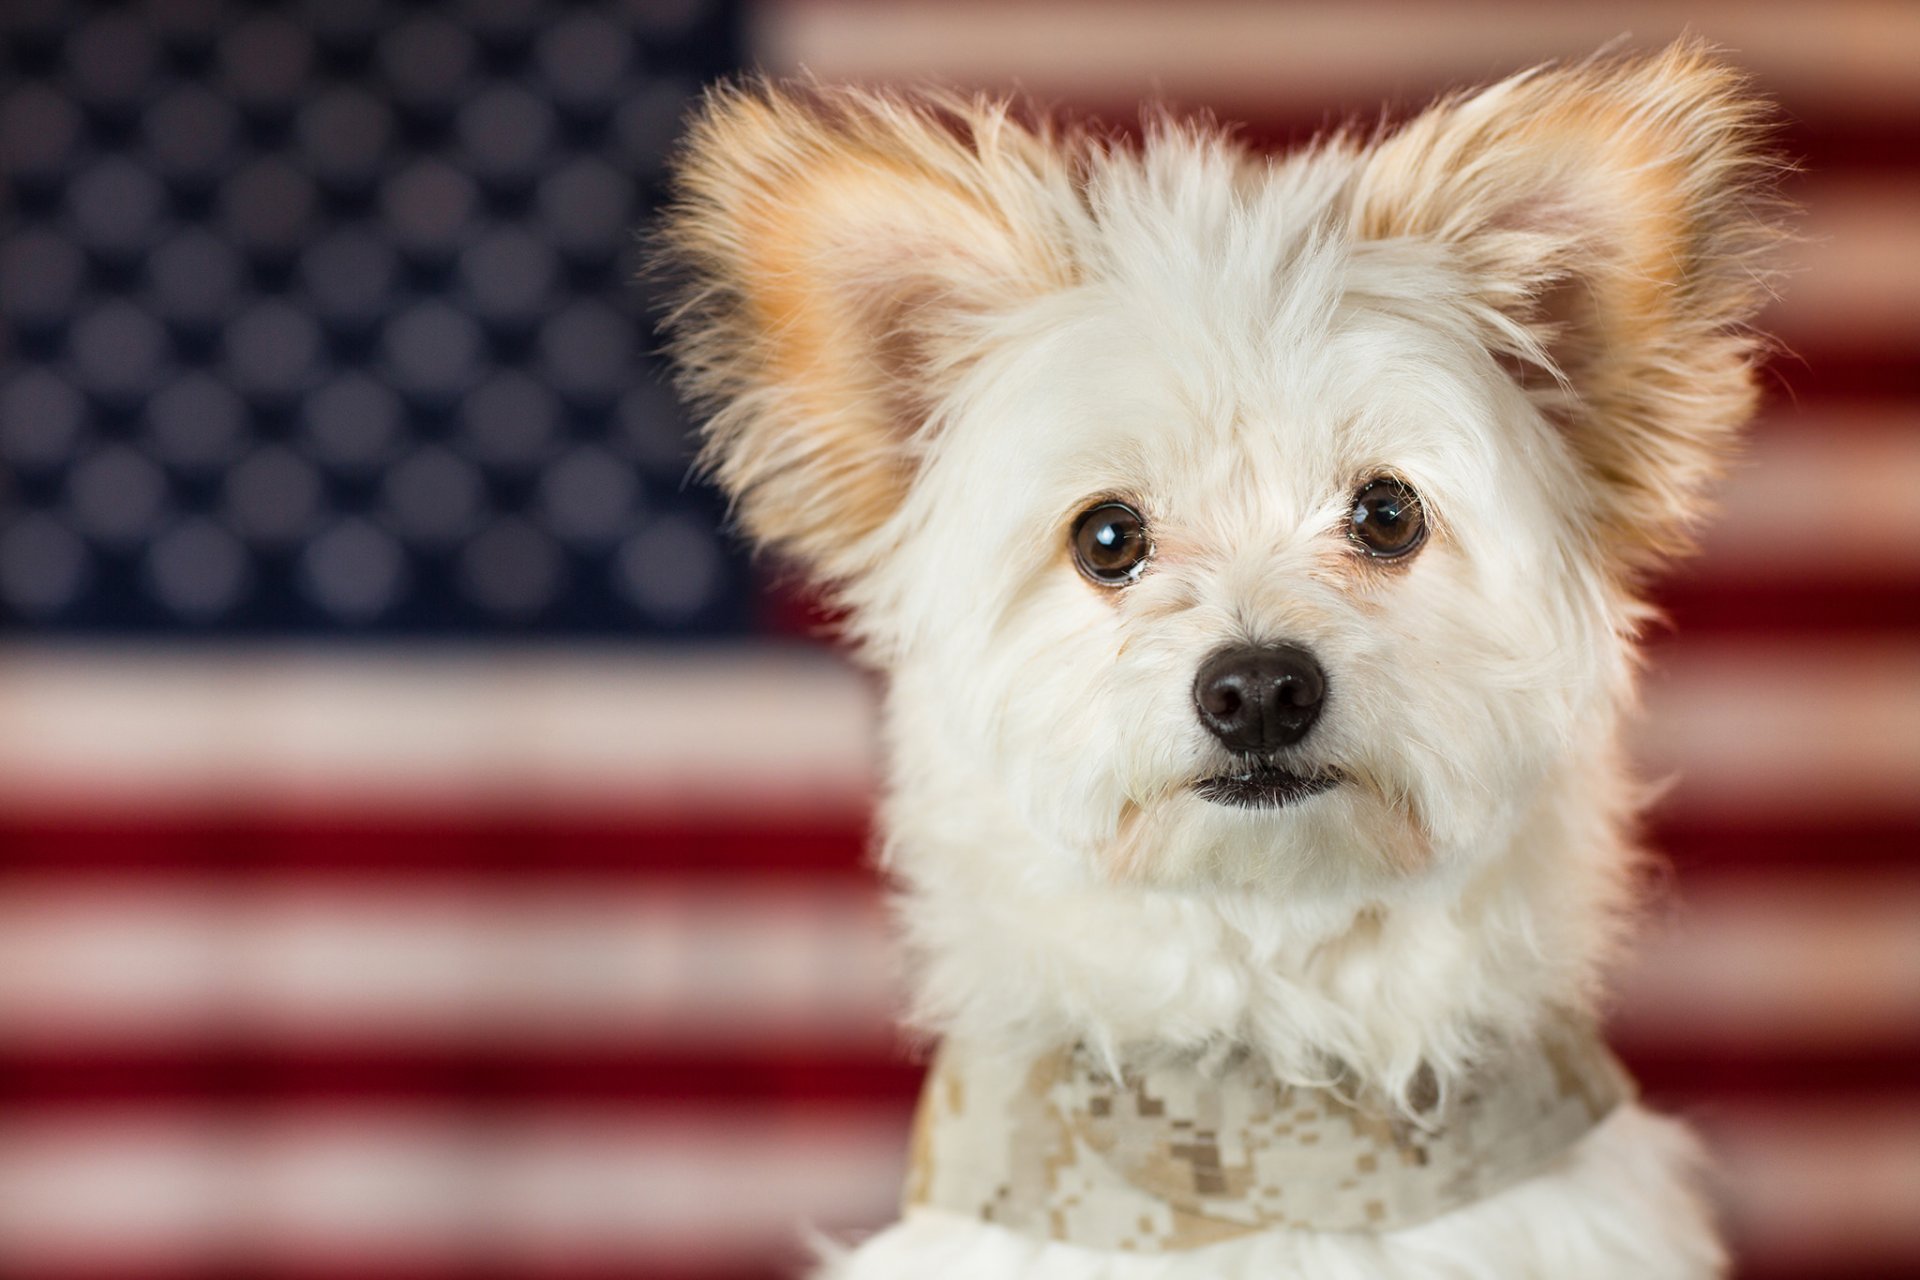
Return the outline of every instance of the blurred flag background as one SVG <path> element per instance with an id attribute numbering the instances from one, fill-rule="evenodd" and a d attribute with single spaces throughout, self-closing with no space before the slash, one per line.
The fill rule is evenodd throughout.
<path id="1" fill-rule="evenodd" d="M 1897 3 L 1620 5 L 933 0 L 602 0 L 0 1 L 0 1274 L 764 1278 L 792 1265 L 799 1224 L 856 1230 L 890 1214 L 918 1069 L 891 1037 L 897 982 L 866 848 L 872 692 L 724 537 L 715 495 L 687 478 L 686 423 L 660 380 L 637 247 L 689 94 L 738 68 L 1011 87 L 1125 123 L 1145 95 L 1247 121 L 1251 140 L 1281 147 L 1340 119 L 1399 115 L 1435 91 L 1623 38 L 1641 48 L 1691 29 L 1725 45 L 1782 103 L 1808 239 L 1770 327 L 1783 338 L 1766 412 L 1703 558 L 1667 588 L 1639 744 L 1650 771 L 1680 777 L 1652 820 L 1675 888 L 1631 960 L 1615 1034 L 1655 1102 L 1693 1116 L 1720 1152 L 1719 1190 L 1747 1277 L 1862 1280 L 1920 1275 L 1920 154 L 1920 7 Z"/>

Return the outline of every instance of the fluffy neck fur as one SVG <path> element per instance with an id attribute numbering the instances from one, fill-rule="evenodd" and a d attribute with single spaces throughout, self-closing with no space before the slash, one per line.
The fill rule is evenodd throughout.
<path id="1" fill-rule="evenodd" d="M 1036 834 L 981 776 L 925 732 L 908 673 L 897 679 L 887 715 L 894 767 L 885 813 L 887 864 L 901 885 L 896 906 L 914 969 L 913 1027 L 1022 1055 L 1080 1038 L 1116 1064 L 1149 1049 L 1207 1050 L 1245 1043 L 1264 1055 L 1283 1079 L 1324 1084 L 1338 1076 L 1407 1102 L 1428 1071 L 1443 1090 L 1469 1071 L 1489 1041 L 1528 1034 L 1551 1009 L 1595 1010 L 1602 970 L 1623 919 L 1636 854 L 1624 835 L 1630 794 L 1610 727 L 1545 781 L 1506 848 L 1489 849 L 1468 868 L 1408 883 L 1391 895 L 1360 902 L 1298 901 L 1246 891 L 1158 889 L 1104 882 Z"/>

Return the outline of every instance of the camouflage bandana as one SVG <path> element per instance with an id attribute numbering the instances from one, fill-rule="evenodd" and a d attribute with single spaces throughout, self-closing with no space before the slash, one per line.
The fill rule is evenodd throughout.
<path id="1" fill-rule="evenodd" d="M 1498 1192 L 1536 1173 L 1573 1146 L 1632 1092 L 1632 1082 L 1590 1026 L 1552 1026 L 1533 1043 L 1492 1058 L 1451 1097 L 1416 1119 L 1355 1101 L 1329 1087 L 1288 1086 L 1244 1050 L 1214 1066 L 1189 1058 L 1129 1070 L 1116 1082 L 1080 1046 L 1014 1064 L 944 1046 L 924 1090 L 916 1119 L 906 1205 L 959 1212 L 1028 1234 L 1097 1249 L 1155 1251 L 1193 1248 L 1273 1229 L 1379 1232 L 1411 1227 Z"/>

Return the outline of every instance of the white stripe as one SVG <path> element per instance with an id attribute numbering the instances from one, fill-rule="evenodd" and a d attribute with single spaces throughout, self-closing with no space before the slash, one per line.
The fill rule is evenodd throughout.
<path id="1" fill-rule="evenodd" d="M 495 808 L 576 813 L 598 809 L 792 818 L 859 813 L 869 801 L 875 769 L 872 687 L 825 652 L 622 658 L 524 654 L 481 660 L 363 652 L 279 655 L 254 651 L 141 654 L 18 648 L 0 655 L 0 812 L 332 807 L 358 812 L 450 805 L 477 815 Z M 1912 814 L 1920 804 L 1920 646 L 1898 643 L 1681 642 L 1660 653 L 1649 684 L 1649 712 L 1637 736 L 1650 769 L 1682 778 L 1677 805 L 1761 816 Z"/>
<path id="2" fill-rule="evenodd" d="M 878 1225 L 893 1216 L 906 1139 L 897 1116 L 873 1112 L 715 1115 L 542 1111 L 477 1119 L 428 1110 L 357 1107 L 283 1109 L 237 1122 L 165 1108 L 0 1122 L 0 1254 L 40 1275 L 105 1259 L 148 1266 L 187 1263 L 221 1249 L 258 1263 L 365 1261 L 431 1263 L 477 1256 L 526 1268 L 588 1258 L 662 1269 L 760 1265 L 791 1254 L 803 1223 L 842 1229 Z M 1786 1267 L 1920 1264 L 1920 1109 L 1896 1104 L 1821 1107 L 1809 1110 L 1726 1108 L 1705 1119 L 1736 1248 Z"/>
<path id="3" fill-rule="evenodd" d="M 872 890 L 809 885 L 720 887 L 649 880 L 644 888 L 313 883 L 294 880 L 253 888 L 174 877 L 164 885 L 16 881 L 0 899 L 0 1047 L 186 1047 L 217 1037 L 295 1048 L 306 1045 L 422 1048 L 644 1045 L 656 1049 L 825 1045 L 883 1055 L 892 1048 L 899 968 Z"/>
<path id="4" fill-rule="evenodd" d="M 1910 579 L 1920 571 L 1920 405 L 1814 414 L 1793 422 L 1786 410 L 1755 432 L 1749 452 L 1732 468 L 1704 537 L 1702 562 L 1686 570 L 1692 576 L 1760 584 L 1796 580 L 1854 582 L 1867 591 L 1889 575 Z"/>
<path id="5" fill-rule="evenodd" d="M 1619 988 L 1617 1026 L 1635 1042 L 1706 1054 L 1732 1050 L 1844 1050 L 1876 1047 L 1891 1040 L 1920 1043 L 1920 874 L 1823 877 L 1816 873 L 1822 851 L 1809 849 L 1801 872 L 1756 878 L 1698 878 L 1648 926 L 1645 937 L 1631 948 Z"/>
<path id="6" fill-rule="evenodd" d="M 1124 104 L 1158 92 L 1178 98 L 1315 112 L 1334 106 L 1371 114 L 1383 97 L 1413 98 L 1551 58 L 1580 57 L 1625 36 L 1631 48 L 1657 48 L 1689 32 L 1719 44 L 1777 93 L 1866 120 L 1920 110 L 1920 86 L 1912 72 L 1920 37 L 1920 14 L 1910 5 L 1862 0 L 1806 8 L 1711 0 L 1678 8 L 1661 0 L 1626 0 L 1604 6 L 1543 5 L 1510 1 L 1461 10 L 1404 0 L 1355 0 L 1333 7 L 1304 0 L 1190 0 L 1175 13 L 1149 0 L 969 0 L 964 5 L 931 0 L 786 0 L 755 7 L 749 39 L 757 61 L 783 73 L 805 68 L 827 79 L 938 78 L 968 84 L 1024 87 L 1039 96 Z"/>
<path id="7" fill-rule="evenodd" d="M 105 648 L 47 648 L 0 653 L 0 805 L 119 804 L 164 808 L 326 805 L 347 796 L 372 809 L 456 805 L 467 811 L 670 807 L 751 817 L 760 809 L 799 815 L 860 807 L 872 790 L 871 703 L 856 675 L 821 649 L 764 645 L 749 651 L 598 654 L 578 650 L 485 652 L 228 650 L 215 653 Z"/>
<path id="8" fill-rule="evenodd" d="M 897 1115 L 867 1110 L 652 1114 L 546 1111 L 477 1117 L 427 1108 L 306 1107 L 239 1118 L 161 1108 L 0 1121 L 0 1256 L 37 1274 L 115 1260 L 141 1271 L 227 1251 L 258 1262 L 424 1264 L 483 1256 L 514 1271 L 598 1258 L 667 1270 L 753 1266 L 794 1252 L 803 1224 L 842 1229 L 884 1222 L 897 1202 L 906 1141 Z"/>
<path id="9" fill-rule="evenodd" d="M 1792 273 L 1781 286 L 1782 298 L 1761 321 L 1761 327 L 1784 341 L 1790 355 L 1777 364 L 1780 379 L 1790 388 L 1798 381 L 1792 352 L 1816 353 L 1858 349 L 1866 354 L 1911 360 L 1920 332 L 1920 244 L 1920 181 L 1912 177 L 1838 179 L 1814 176 L 1790 188 L 1795 199 L 1804 207 L 1803 238 L 1781 254 Z"/>
<path id="10" fill-rule="evenodd" d="M 1678 779 L 1668 811 L 1737 819 L 1747 824 L 1781 818 L 1912 816 L 1920 809 L 1920 646 L 1902 642 L 1819 643 L 1779 642 L 1681 642 L 1660 654 L 1647 686 L 1647 711 L 1636 738 L 1640 756 L 1651 775 Z"/>
<path id="11" fill-rule="evenodd" d="M 806 886 L 721 888 L 664 882 L 620 890 L 291 883 L 245 889 L 217 882 L 109 886 L 48 881 L 12 884 L 0 903 L 0 1051 L 193 1050 L 212 1037 L 296 1053 L 305 1047 L 450 1051 L 473 1049 L 794 1051 L 806 1048 L 880 1056 L 893 1052 L 900 969 L 873 889 Z M 1617 1022 L 1632 1040 L 1679 1050 L 1854 1048 L 1920 1037 L 1920 879 L 1889 876 L 1827 882 L 1784 874 L 1755 882 L 1698 884 L 1629 951 Z"/>
<path id="12" fill-rule="evenodd" d="M 1912 1103 L 1823 1103 L 1815 1101 L 1780 1108 L 1718 1105 L 1697 1117 L 1713 1151 L 1715 1175 L 1724 1188 L 1729 1228 L 1743 1256 L 1767 1259 L 1769 1273 L 1823 1275 L 1852 1266 L 1920 1271 L 1920 1107 Z"/>

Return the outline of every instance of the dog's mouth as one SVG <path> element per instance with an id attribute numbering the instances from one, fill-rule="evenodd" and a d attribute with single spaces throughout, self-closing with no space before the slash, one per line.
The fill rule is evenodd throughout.
<path id="1" fill-rule="evenodd" d="M 1204 779 L 1195 784 L 1196 793 L 1209 802 L 1247 808 L 1280 808 L 1325 792 L 1344 780 L 1334 769 L 1307 773 L 1294 772 L 1265 761 L 1255 761 L 1233 771 Z"/>

